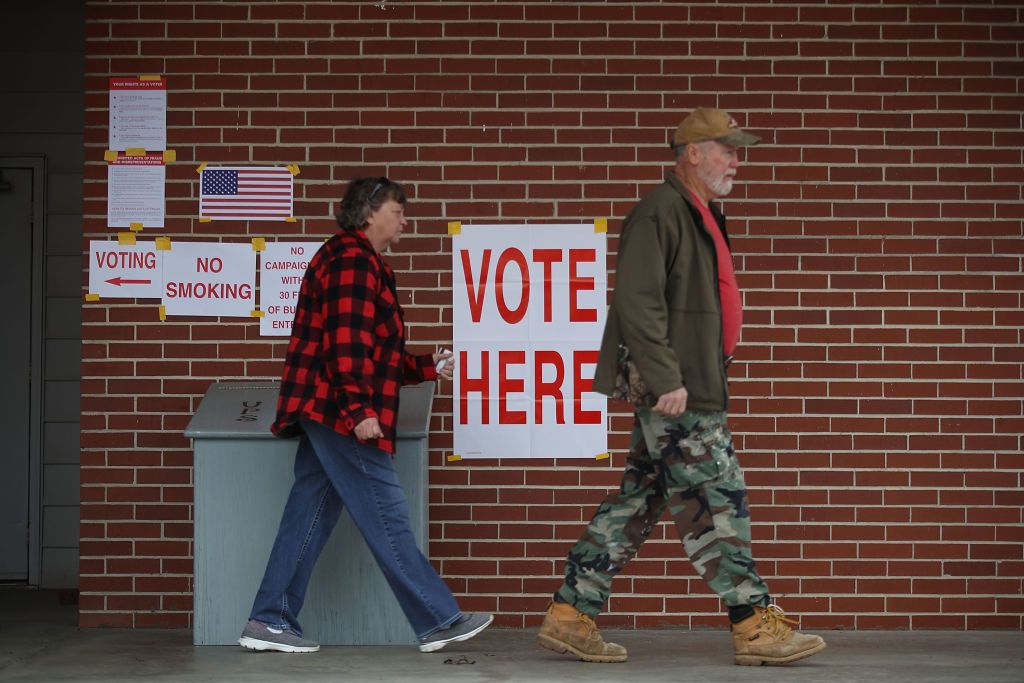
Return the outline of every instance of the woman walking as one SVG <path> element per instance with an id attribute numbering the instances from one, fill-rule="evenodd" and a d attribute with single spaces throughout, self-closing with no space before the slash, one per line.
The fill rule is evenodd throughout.
<path id="1" fill-rule="evenodd" d="M 283 437 L 302 435 L 295 461 L 295 478 L 263 579 L 239 644 L 250 649 L 289 652 L 316 652 L 320 644 L 304 638 L 298 619 L 313 567 L 341 513 L 346 507 L 378 563 L 419 641 L 419 650 L 429 652 L 476 635 L 494 620 L 491 614 L 463 614 L 448 588 L 418 548 L 409 524 L 409 509 L 393 463 L 400 386 L 452 375 L 451 353 L 412 355 L 405 351 L 405 330 L 393 272 L 381 256 L 388 246 L 398 242 L 404 228 L 407 197 L 400 185 L 384 177 L 350 181 L 337 218 L 340 232 L 325 243 L 311 261 L 303 278 L 284 369 L 273 433 Z"/>

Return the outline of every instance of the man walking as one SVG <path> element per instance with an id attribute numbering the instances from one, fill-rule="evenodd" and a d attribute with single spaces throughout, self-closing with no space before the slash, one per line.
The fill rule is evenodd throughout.
<path id="1" fill-rule="evenodd" d="M 698 108 L 682 121 L 671 139 L 677 162 L 664 183 L 645 196 L 626 217 L 622 229 L 617 268 L 617 284 L 608 316 L 593 385 L 595 391 L 634 402 L 635 412 L 631 448 L 620 489 L 603 500 L 583 536 L 568 553 L 564 583 L 555 595 L 538 636 L 540 646 L 593 662 L 623 662 L 628 657 L 625 648 L 603 640 L 593 621 L 608 600 L 612 580 L 634 556 L 668 507 L 692 565 L 728 607 L 737 665 L 785 664 L 813 655 L 826 647 L 821 637 L 794 632 L 781 609 L 772 603 L 767 585 L 757 573 L 751 550 L 750 517 L 745 483 L 726 424 L 728 392 L 726 372 L 740 336 L 742 309 L 723 216 L 711 200 L 729 195 L 739 163 L 739 148 L 758 143 L 759 138 L 740 129 L 733 118 L 719 109 Z"/>

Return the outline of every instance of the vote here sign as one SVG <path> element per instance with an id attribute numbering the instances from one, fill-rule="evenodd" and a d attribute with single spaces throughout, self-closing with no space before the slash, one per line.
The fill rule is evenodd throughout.
<path id="1" fill-rule="evenodd" d="M 323 243 L 319 242 L 277 242 L 267 244 L 261 255 L 260 280 L 260 309 L 265 314 L 260 319 L 260 336 L 290 336 L 295 313 L 295 307 L 302 280 L 310 260 Z"/>
<path id="2" fill-rule="evenodd" d="M 164 255 L 162 303 L 168 315 L 222 316 L 249 317 L 255 308 L 255 287 L 256 253 L 250 244 L 176 242 Z"/>
<path id="3" fill-rule="evenodd" d="M 592 379 L 606 317 L 606 235 L 592 224 L 553 225 L 465 225 L 453 238 L 453 317 L 456 364 L 454 395 L 454 454 L 466 458 L 591 458 L 607 452 L 607 400 L 592 390 Z"/>
<path id="4" fill-rule="evenodd" d="M 157 251 L 154 242 L 141 242 L 131 245 L 122 245 L 115 241 L 103 240 L 91 240 L 89 260 L 89 293 L 98 295 L 102 298 L 160 298 L 161 292 L 161 252 Z"/>

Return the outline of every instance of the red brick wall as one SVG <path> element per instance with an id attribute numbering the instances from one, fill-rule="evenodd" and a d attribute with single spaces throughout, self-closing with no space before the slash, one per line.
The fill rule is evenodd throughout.
<path id="1" fill-rule="evenodd" d="M 179 160 L 168 168 L 166 234 L 176 239 L 247 241 L 250 236 L 326 236 L 346 178 L 386 173 L 411 189 L 411 232 L 393 256 L 414 341 L 428 347 L 451 340 L 450 265 L 445 222 L 610 219 L 612 253 L 622 215 L 668 168 L 667 134 L 685 112 L 698 105 L 722 106 L 766 139 L 748 154 L 737 189 L 725 203 L 747 312 L 742 345 L 732 375 L 732 424 L 751 487 L 758 565 L 785 606 L 814 628 L 1022 628 L 1024 566 L 1022 512 L 1022 195 L 1022 12 L 1008 3 L 812 3 L 366 2 L 218 3 L 89 2 L 86 48 L 85 240 L 105 236 L 106 77 L 160 72 L 169 78 L 168 140 Z M 209 381 L 276 377 L 285 346 L 259 336 L 256 319 L 157 318 L 157 301 L 114 300 L 84 305 L 82 387 L 81 625 L 188 626 L 191 618 L 191 451 L 182 431 Z M 613 404 L 610 461 L 447 461 L 452 405 L 447 392 L 438 398 L 431 447 L 431 556 L 466 608 L 497 611 L 501 626 L 533 626 L 558 582 L 562 557 L 607 489 L 617 485 L 629 424 L 622 405 Z M 635 627 L 722 625 L 721 609 L 684 559 L 673 527 L 663 523 L 619 580 L 603 624 Z M 202 163 L 298 164 L 296 223 L 198 223 L 195 165 Z"/>

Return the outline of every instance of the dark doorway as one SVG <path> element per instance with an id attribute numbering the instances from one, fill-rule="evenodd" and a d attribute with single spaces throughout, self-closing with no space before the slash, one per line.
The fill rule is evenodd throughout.
<path id="1" fill-rule="evenodd" d="M 0 581 L 31 584 L 38 583 L 40 535 L 40 444 L 42 401 L 41 334 L 42 306 L 42 224 L 44 164 L 41 158 L 13 159 L 0 157 L 0 225 L 3 241 L 1 250 L 3 265 L 0 269 L 0 292 L 3 298 L 6 323 L 0 338 L 0 374 L 4 388 L 0 393 L 0 434 L 4 435 L 0 489 Z"/>

